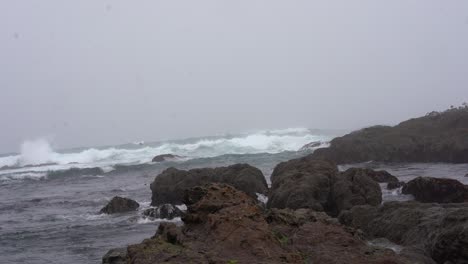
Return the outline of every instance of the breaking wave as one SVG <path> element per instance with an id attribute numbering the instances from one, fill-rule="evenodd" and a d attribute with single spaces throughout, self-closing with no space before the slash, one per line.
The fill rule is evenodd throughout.
<path id="1" fill-rule="evenodd" d="M 226 154 L 278 153 L 285 151 L 296 151 L 306 144 L 315 141 L 329 141 L 328 136 L 313 134 L 310 130 L 303 128 L 291 128 L 283 130 L 267 130 L 233 136 L 202 138 L 188 140 L 170 141 L 162 143 L 140 143 L 136 147 L 134 143 L 129 147 L 90 148 L 75 152 L 62 153 L 54 151 L 49 143 L 42 139 L 24 142 L 21 146 L 21 154 L 12 156 L 0 157 L 0 166 L 3 170 L 24 168 L 34 166 L 36 171 L 42 171 L 66 169 L 72 166 L 80 168 L 87 167 L 104 167 L 119 164 L 141 164 L 150 162 L 154 156 L 167 153 L 179 155 L 187 159 L 218 156 Z"/>

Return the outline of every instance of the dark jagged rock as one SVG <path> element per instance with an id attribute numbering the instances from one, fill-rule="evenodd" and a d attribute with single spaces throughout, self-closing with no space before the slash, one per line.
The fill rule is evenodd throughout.
<path id="1" fill-rule="evenodd" d="M 127 249 L 125 248 L 116 248 L 118 249 L 113 249 L 109 250 L 106 254 L 102 259 L 102 263 L 105 264 L 126 264 L 127 262 Z"/>
<path id="2" fill-rule="evenodd" d="M 137 210 L 139 208 L 139 204 L 135 201 L 127 198 L 124 198 L 116 196 L 103 208 L 99 211 L 102 213 L 111 214 L 128 212 Z"/>
<path id="3" fill-rule="evenodd" d="M 256 193 L 266 194 L 268 190 L 267 184 L 265 178 L 260 170 L 247 164 L 237 164 L 228 167 L 195 169 L 187 171 L 170 168 L 166 170 L 156 177 L 151 185 L 152 195 L 152 205 L 155 206 L 167 203 L 176 204 L 181 204 L 182 202 L 185 190 L 194 187 L 214 182 L 230 184 L 240 190 L 245 192 L 252 197 L 256 197 Z"/>
<path id="4" fill-rule="evenodd" d="M 412 194 L 417 201 L 424 202 L 451 203 L 458 203 L 462 202 L 467 201 L 466 197 L 468 193 L 465 186 L 457 180 L 445 178 L 419 177 L 410 181 L 403 186 L 402 191 L 403 194 Z"/>
<path id="5" fill-rule="evenodd" d="M 128 246 L 128 263 L 143 264 L 167 262 L 174 263 L 341 263 L 408 264 L 413 262 L 405 258 L 399 256 L 389 250 L 369 246 L 357 236 L 354 229 L 345 228 L 325 214 L 305 209 L 295 211 L 290 209 L 274 209 L 266 213 L 258 206 L 256 201 L 244 193 L 224 184 L 213 184 L 203 187 L 197 187 L 186 191 L 184 200 L 188 203 L 188 213 L 183 219 L 185 225 L 180 227 L 172 223 L 164 223 L 160 225 L 155 236 L 145 240 L 140 244 Z"/>
<path id="6" fill-rule="evenodd" d="M 267 206 L 270 208 L 289 208 L 293 209 L 308 208 L 318 211 L 324 211 L 332 215 L 337 215 L 341 210 L 350 208 L 355 205 L 369 204 L 373 205 L 377 205 L 381 203 L 381 195 L 380 185 L 367 175 L 367 170 L 359 169 L 351 169 L 343 173 L 339 173 L 335 164 L 321 160 L 315 160 L 309 157 L 306 157 L 281 163 L 275 168 L 271 176 L 272 182 L 272 186 Z"/>
<path id="7" fill-rule="evenodd" d="M 153 208 L 148 209 L 143 212 L 143 215 L 152 218 L 166 219 L 171 220 L 177 217 L 181 217 L 184 213 L 178 208 L 176 206 L 169 204 L 163 204 L 163 205 Z"/>
<path id="8" fill-rule="evenodd" d="M 339 164 L 364 162 L 369 161 L 398 162 L 438 162 L 461 163 L 468 163 L 468 107 L 457 109 L 453 109 L 440 113 L 435 113 L 403 122 L 398 125 L 393 127 L 385 126 L 377 126 L 366 128 L 332 140 L 329 148 L 316 150 L 312 155 L 316 158 L 329 159 Z"/>
<path id="9" fill-rule="evenodd" d="M 153 158 L 152 161 L 153 162 L 161 162 L 169 160 L 172 160 L 180 158 L 180 156 L 172 154 L 161 154 L 163 155 L 158 155 Z"/>
<path id="10" fill-rule="evenodd" d="M 339 218 L 341 222 L 354 228 L 361 228 L 369 238 L 374 238 L 385 237 L 393 242 L 407 247 L 408 255 L 422 253 L 431 258 L 437 263 L 465 263 L 468 258 L 468 203 L 450 204 L 439 204 L 421 203 L 413 201 L 409 202 L 388 202 L 379 207 L 365 206 L 357 206 L 347 211 L 342 212 Z"/>
<path id="11" fill-rule="evenodd" d="M 74 177 L 86 175 L 95 176 L 104 174 L 104 172 L 101 168 L 97 167 L 93 167 L 95 168 L 72 168 L 65 170 L 53 171 L 49 171 L 48 173 L 48 177 L 58 178 L 61 177 L 66 177 L 66 176 L 70 177 Z"/>

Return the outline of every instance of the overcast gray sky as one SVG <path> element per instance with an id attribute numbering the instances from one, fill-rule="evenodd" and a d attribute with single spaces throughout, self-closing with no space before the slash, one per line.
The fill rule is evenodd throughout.
<path id="1" fill-rule="evenodd" d="M 17 151 L 22 140 L 43 137 L 52 138 L 57 147 L 98 145 L 194 136 L 268 128 L 304 127 L 315 128 L 355 128 L 375 124 L 389 124 L 468 101 L 468 1 L 393 0 L 331 1 L 280 1 L 274 0 L 198 1 L 125 1 L 3 0 L 0 4 L 0 152 Z"/>

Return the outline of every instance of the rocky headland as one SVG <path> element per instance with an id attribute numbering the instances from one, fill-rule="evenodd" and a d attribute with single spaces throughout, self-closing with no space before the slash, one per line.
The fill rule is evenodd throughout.
<path id="1" fill-rule="evenodd" d="M 451 109 L 442 112 L 432 112 L 423 117 L 416 118 L 405 121 L 395 126 L 376 126 L 362 129 L 332 140 L 329 148 L 318 149 L 312 154 L 315 158 L 331 160 L 339 164 L 352 163 L 357 163 L 369 161 L 398 162 L 437 162 L 460 163 L 468 163 L 468 107 L 463 107 Z"/>

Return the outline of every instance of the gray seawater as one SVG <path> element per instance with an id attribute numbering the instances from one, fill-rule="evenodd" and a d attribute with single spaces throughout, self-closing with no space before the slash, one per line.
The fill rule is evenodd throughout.
<path id="1" fill-rule="evenodd" d="M 248 163 L 261 169 L 268 180 L 273 168 L 277 163 L 305 155 L 305 152 L 284 152 L 277 154 L 224 155 L 219 157 L 198 159 L 180 162 L 166 162 L 158 164 L 148 164 L 120 167 L 113 171 L 97 176 L 71 176 L 49 177 L 38 179 L 26 179 L 19 181 L 0 183 L 0 263 L 100 263 L 102 257 L 110 248 L 121 247 L 134 243 L 138 243 L 154 234 L 158 225 L 158 221 L 145 221 L 141 216 L 141 211 L 149 205 L 151 196 L 149 185 L 158 173 L 171 166 L 183 169 L 223 166 L 238 163 Z M 468 164 L 453 165 L 449 164 L 399 164 L 365 163 L 363 164 L 340 166 L 342 170 L 352 166 L 369 167 L 376 169 L 385 169 L 405 182 L 417 176 L 430 176 L 455 178 L 467 184 L 468 178 L 463 176 L 468 172 Z M 99 215 L 99 210 L 115 195 L 132 198 L 143 206 L 140 211 L 121 215 Z M 384 193 L 385 200 L 403 200 L 412 198 L 400 195 L 397 191 Z"/>
<path id="2" fill-rule="evenodd" d="M 110 248 L 121 247 L 133 243 L 138 243 L 154 234 L 159 222 L 145 221 L 141 216 L 141 211 L 149 206 L 151 198 L 149 185 L 160 172 L 171 166 L 183 169 L 223 166 L 238 163 L 249 163 L 261 169 L 265 175 L 270 175 L 276 163 L 305 155 L 298 152 L 285 152 L 276 154 L 225 155 L 213 158 L 196 159 L 183 162 L 169 162 L 119 167 L 115 170 L 98 176 L 72 176 L 49 177 L 38 179 L 28 179 L 0 183 L 0 241 L 1 263 L 100 263 L 102 257 Z M 110 199 L 117 195 L 134 199 L 142 205 L 140 211 L 121 215 L 99 215 L 99 211 Z"/>

